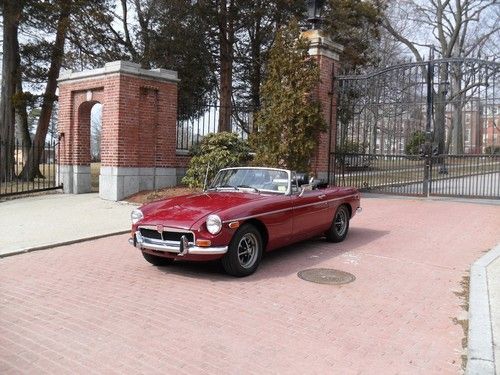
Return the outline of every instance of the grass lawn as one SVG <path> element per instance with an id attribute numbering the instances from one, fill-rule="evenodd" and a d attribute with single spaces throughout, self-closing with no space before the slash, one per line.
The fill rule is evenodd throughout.
<path id="1" fill-rule="evenodd" d="M 57 176 L 57 170 L 55 164 L 39 164 L 40 171 L 44 177 L 42 178 L 36 178 L 32 181 L 24 181 L 17 179 L 12 181 L 4 182 L 0 183 L 0 194 L 11 194 L 44 189 L 50 188 L 56 186 Z M 23 164 L 15 165 L 15 173 L 18 174 L 21 172 Z"/>
<path id="2" fill-rule="evenodd" d="M 99 181 L 100 169 L 101 163 L 99 162 L 94 162 L 96 163 L 91 163 L 91 191 L 94 192 L 98 192 L 99 190 Z"/>
<path id="3" fill-rule="evenodd" d="M 384 186 L 394 184 L 413 183 L 423 181 L 424 175 L 424 161 L 384 160 L 376 160 L 369 168 L 363 169 L 346 169 L 343 175 L 340 171 L 336 171 L 337 183 L 346 186 L 352 186 L 362 188 Z M 484 160 L 461 159 L 447 160 L 445 164 L 447 169 L 448 174 L 439 174 L 440 165 L 436 163 L 432 167 L 432 180 L 435 181 L 492 173 L 500 171 L 500 161 L 497 159 L 489 159 L 485 158 Z"/>

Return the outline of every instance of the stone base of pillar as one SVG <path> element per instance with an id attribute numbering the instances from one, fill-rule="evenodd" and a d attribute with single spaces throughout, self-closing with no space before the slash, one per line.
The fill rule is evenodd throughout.
<path id="1" fill-rule="evenodd" d="M 186 168 L 159 168 L 117 167 L 103 166 L 100 168 L 99 185 L 99 195 L 102 199 L 117 201 L 143 190 L 153 190 L 178 185 L 185 174 Z M 59 178 L 58 183 L 62 183 L 64 193 L 77 194 L 87 193 L 91 192 L 91 171 L 90 166 L 72 165 L 60 165 L 57 175 Z"/>
<path id="2" fill-rule="evenodd" d="M 179 173 L 183 173 L 175 168 L 154 168 L 124 167 L 118 167 L 102 166 L 100 170 L 99 185 L 99 196 L 103 199 L 117 201 L 143 190 L 152 190 L 177 185 Z"/>
<path id="3" fill-rule="evenodd" d="M 90 166 L 74 165 L 60 165 L 57 175 L 59 179 L 58 183 L 62 183 L 64 193 L 69 193 L 76 194 L 87 193 L 91 192 L 91 171 Z"/>

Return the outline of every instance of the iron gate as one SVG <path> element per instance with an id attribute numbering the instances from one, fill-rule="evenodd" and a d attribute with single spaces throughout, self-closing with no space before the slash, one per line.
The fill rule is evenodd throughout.
<path id="1" fill-rule="evenodd" d="M 343 75 L 336 77 L 337 107 L 337 126 L 332 135 L 332 152 L 330 156 L 329 183 L 340 186 L 354 186 L 365 191 L 405 195 L 428 196 L 432 195 L 493 198 L 500 199 L 500 63 L 474 59 L 442 59 L 423 62 L 407 63 L 389 67 L 364 75 Z"/>
<path id="2" fill-rule="evenodd" d="M 59 151 L 59 142 L 54 140 L 45 143 L 42 148 L 37 152 L 41 155 L 38 167 L 40 174 L 31 180 L 27 180 L 22 177 L 22 171 L 24 166 L 33 155 L 29 152 L 31 145 L 26 146 L 16 141 L 16 142 L 7 145 L 0 141 L 0 151 L 7 149 L 12 156 L 12 164 L 9 168 L 0 158 L 0 165 L 8 171 L 0 179 L 0 199 L 6 196 L 8 196 L 60 189 L 63 187 L 61 179 L 59 175 L 59 163 L 58 159 Z M 5 153 L 0 153 L 0 155 L 5 155 Z"/>

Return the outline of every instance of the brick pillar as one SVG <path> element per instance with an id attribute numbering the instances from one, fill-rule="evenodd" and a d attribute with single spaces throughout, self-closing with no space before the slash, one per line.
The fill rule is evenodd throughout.
<path id="1" fill-rule="evenodd" d="M 336 131 L 336 98 L 333 94 L 333 81 L 339 66 L 339 53 L 343 50 L 342 46 L 334 42 L 329 38 L 323 34 L 322 30 L 309 30 L 302 33 L 302 36 L 306 38 L 310 42 L 309 55 L 317 60 L 320 71 L 320 83 L 313 92 L 313 97 L 320 102 L 324 119 L 328 127 L 326 132 L 321 134 L 318 143 L 316 154 L 312 162 L 312 168 L 315 176 L 326 180 L 328 173 L 328 169 L 330 156 L 329 153 L 334 151 Z"/>
<path id="2" fill-rule="evenodd" d="M 80 72 L 62 72 L 59 78 L 59 124 L 58 129 L 61 137 L 60 156 L 60 171 L 65 193 L 82 193 L 90 191 L 90 111 L 93 105 L 98 102 L 102 104 L 101 159 L 99 194 L 102 199 L 118 200 L 142 190 L 147 190 L 176 185 L 179 163 L 176 157 L 177 83 L 177 72 L 162 69 L 144 70 L 137 64 L 121 61 L 107 63 L 104 68 Z"/>

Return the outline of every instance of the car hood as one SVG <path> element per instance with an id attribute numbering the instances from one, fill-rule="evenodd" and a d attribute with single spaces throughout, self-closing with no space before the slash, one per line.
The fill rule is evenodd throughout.
<path id="1" fill-rule="evenodd" d="M 220 213 L 227 209 L 246 204 L 258 200 L 265 199 L 267 196 L 252 193 L 238 192 L 208 192 L 192 195 L 182 196 L 158 201 L 147 204 L 141 207 L 144 216 L 139 225 L 154 225 L 161 224 L 165 226 L 169 226 L 188 229 L 196 222 L 210 214 L 215 213 Z M 222 220 L 226 219 L 221 215 Z"/>

